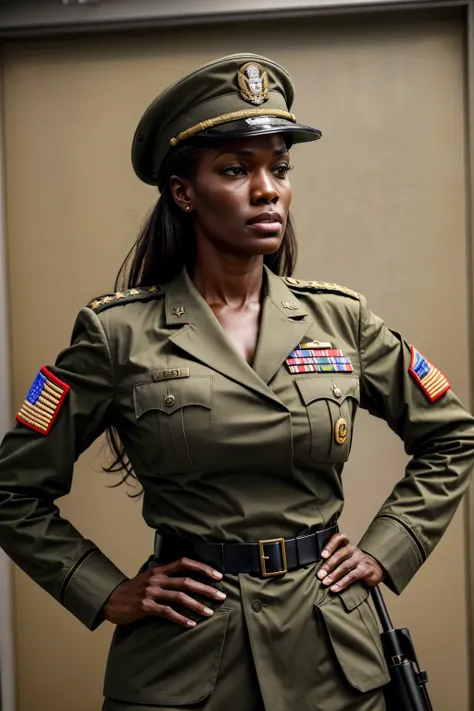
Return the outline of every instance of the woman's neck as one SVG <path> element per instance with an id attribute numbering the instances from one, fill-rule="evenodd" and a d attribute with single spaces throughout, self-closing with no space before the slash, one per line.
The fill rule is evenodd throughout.
<path id="1" fill-rule="evenodd" d="M 209 305 L 220 304 L 238 308 L 252 302 L 260 301 L 263 281 L 263 256 L 257 255 L 248 259 L 240 259 L 234 256 L 220 253 L 207 251 L 206 255 L 198 255 L 194 268 L 190 276 L 197 289 Z"/>

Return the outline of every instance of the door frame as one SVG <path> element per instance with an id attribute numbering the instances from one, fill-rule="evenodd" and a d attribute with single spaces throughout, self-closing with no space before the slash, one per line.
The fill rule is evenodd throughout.
<path id="1" fill-rule="evenodd" d="M 133 14 L 125 12 L 125 5 L 132 5 L 126 0 L 116 0 L 115 4 L 100 4 L 100 0 L 61 0 L 61 5 L 55 0 L 43 0 L 39 14 L 37 0 L 21 3 L 21 13 L 14 1 L 0 6 L 0 40 L 38 36 L 57 36 L 65 34 L 87 34 L 109 31 L 156 28 L 166 26 L 179 26 L 220 22 L 295 18 L 307 16 L 383 12 L 398 10 L 428 10 L 450 7 L 461 7 L 465 12 L 464 50 L 465 54 L 466 168 L 467 253 L 466 258 L 468 297 L 469 402 L 472 411 L 474 407 L 474 0 L 297 0 L 261 0 L 257 9 L 255 0 L 239 0 L 238 10 L 229 11 L 221 0 L 201 0 L 198 8 L 195 0 L 175 0 L 170 11 L 170 4 L 152 2 L 148 0 L 133 0 Z M 11 418 L 8 306 L 8 281 L 6 260 L 4 147 L 2 138 L 3 108 L 0 102 L 0 394 L 0 438 L 4 433 Z M 13 602 L 11 592 L 11 566 L 4 555 L 0 552 L 0 688 L 0 711 L 16 711 L 13 621 Z M 469 648 L 469 707 L 474 709 L 474 487 L 471 487 L 464 503 L 466 544 L 468 642 Z M 36 13 L 30 14 L 24 10 L 27 4 L 36 7 Z"/>
<path id="2" fill-rule="evenodd" d="M 172 3 L 158 2 L 154 0 L 115 0 L 102 3 L 102 0 L 41 0 L 41 5 L 35 0 L 4 0 L 0 5 L 0 38 L 22 37 L 42 34 L 53 35 L 72 33 L 99 32 L 170 26 L 205 24 L 236 21 L 253 23 L 259 20 L 296 18 L 319 14 L 333 15 L 343 13 L 386 11 L 397 9 L 426 9 L 436 7 L 467 6 L 472 0 L 258 0 L 240 0 L 237 7 L 219 0 L 176 0 Z"/>
<path id="3" fill-rule="evenodd" d="M 4 164 L 3 107 L 0 90 L 0 438 L 2 438 L 11 425 L 11 390 L 9 334 L 9 318 L 8 285 L 6 243 L 6 198 Z M 16 697 L 16 685 L 14 655 L 14 615 L 11 564 L 5 554 L 0 549 L 0 707 L 0 711 L 15 711 Z M 0 78 L 0 88 L 2 83 Z"/>

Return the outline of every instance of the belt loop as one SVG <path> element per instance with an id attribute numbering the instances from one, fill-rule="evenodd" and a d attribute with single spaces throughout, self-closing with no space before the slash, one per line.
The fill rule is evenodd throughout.
<path id="1" fill-rule="evenodd" d="M 320 531 L 316 531 L 316 541 L 317 555 L 321 560 L 321 555 L 323 547 L 322 548 L 320 537 Z"/>
<path id="2" fill-rule="evenodd" d="M 296 563 L 299 568 L 302 564 L 300 558 L 300 553 L 298 537 L 291 540 L 294 541 L 294 545 L 296 562 Z"/>
<path id="3" fill-rule="evenodd" d="M 154 555 L 155 561 L 158 561 L 160 557 L 162 545 L 162 537 L 157 530 L 155 532 L 154 551 Z"/>
<path id="4" fill-rule="evenodd" d="M 220 546 L 220 556 L 222 563 L 222 568 L 217 568 L 220 573 L 224 574 L 225 572 L 227 563 L 225 557 L 225 547 L 223 543 L 221 543 Z"/>

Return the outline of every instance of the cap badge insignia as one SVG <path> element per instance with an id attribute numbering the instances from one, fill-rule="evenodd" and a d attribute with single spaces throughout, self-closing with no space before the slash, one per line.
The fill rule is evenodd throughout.
<path id="1" fill-rule="evenodd" d="M 241 93 L 241 97 L 246 101 L 257 106 L 267 101 L 269 97 L 268 86 L 268 76 L 266 70 L 259 64 L 254 62 L 250 62 L 243 65 L 238 71 L 238 82 Z"/>

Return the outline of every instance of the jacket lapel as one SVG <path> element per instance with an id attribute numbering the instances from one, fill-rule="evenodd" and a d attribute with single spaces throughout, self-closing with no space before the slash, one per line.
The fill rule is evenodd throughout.
<path id="1" fill-rule="evenodd" d="M 184 269 L 179 276 L 167 285 L 165 297 L 166 324 L 174 329 L 168 339 L 186 353 L 214 370 L 272 400 L 282 404 L 273 392 L 263 381 L 256 372 L 241 356 L 234 348 L 208 304 L 199 293 Z"/>
<path id="2" fill-rule="evenodd" d="M 268 385 L 289 354 L 298 344 L 313 325 L 305 310 L 280 278 L 265 267 L 266 293 L 264 298 L 259 336 L 253 366 L 249 365 L 234 348 L 211 309 L 193 284 L 185 269 L 166 287 L 165 306 L 167 325 L 173 329 L 168 340 L 194 358 L 220 373 L 270 399 L 282 404 Z"/>
<path id="3" fill-rule="evenodd" d="M 269 383 L 290 353 L 300 342 L 313 324 L 308 318 L 306 309 L 297 301 L 295 296 L 284 283 L 282 279 L 266 268 L 266 292 L 263 307 L 258 343 L 253 365 L 255 371 L 265 383 Z"/>

